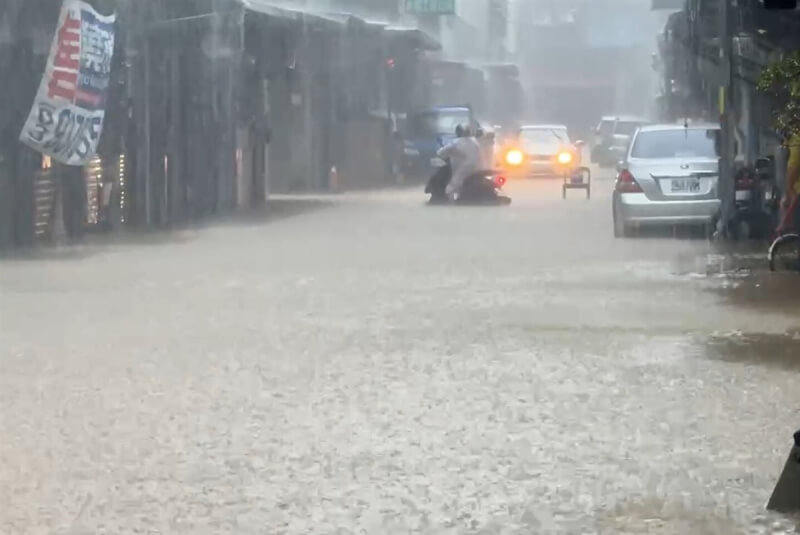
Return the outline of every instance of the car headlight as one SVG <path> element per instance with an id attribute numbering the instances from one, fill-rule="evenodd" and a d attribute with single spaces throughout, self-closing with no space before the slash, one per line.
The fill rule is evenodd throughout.
<path id="1" fill-rule="evenodd" d="M 507 152 L 505 158 L 506 163 L 512 166 L 517 166 L 522 164 L 524 160 L 524 155 L 521 150 L 516 149 L 512 149 Z"/>

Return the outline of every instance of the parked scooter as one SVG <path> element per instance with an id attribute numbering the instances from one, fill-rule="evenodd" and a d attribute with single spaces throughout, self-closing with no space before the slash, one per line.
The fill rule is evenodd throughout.
<path id="1" fill-rule="evenodd" d="M 755 163 L 754 167 L 741 167 L 735 174 L 735 184 L 736 206 L 735 226 L 733 234 L 737 239 L 761 239 L 770 236 L 776 225 L 779 211 L 779 200 L 780 196 L 775 184 L 772 161 L 768 158 L 760 158 Z"/>

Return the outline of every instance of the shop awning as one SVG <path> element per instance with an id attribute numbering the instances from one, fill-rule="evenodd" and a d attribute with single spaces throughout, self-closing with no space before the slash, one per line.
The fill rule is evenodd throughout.
<path id="1" fill-rule="evenodd" d="M 327 16 L 322 14 L 301 9 L 278 5 L 269 0 L 240 0 L 246 10 L 256 13 L 301 24 L 305 24 L 314 25 L 331 29 L 339 29 L 343 27 L 344 23 L 332 16 Z"/>
<path id="2" fill-rule="evenodd" d="M 424 50 L 435 51 L 441 50 L 441 43 L 429 34 L 417 28 L 412 28 L 392 26 L 388 26 L 384 29 L 389 37 L 398 41 L 405 42 L 416 48 Z"/>

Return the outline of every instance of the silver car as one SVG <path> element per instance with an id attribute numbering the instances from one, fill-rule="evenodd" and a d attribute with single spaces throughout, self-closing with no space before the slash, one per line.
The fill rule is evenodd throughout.
<path id="1" fill-rule="evenodd" d="M 618 237 L 627 236 L 634 227 L 649 225 L 678 225 L 691 224 L 712 226 L 721 207 L 718 192 L 718 148 L 719 126 L 711 124 L 677 125 L 645 125 L 638 129 L 634 135 L 625 158 L 619 165 L 613 200 L 614 234 Z"/>

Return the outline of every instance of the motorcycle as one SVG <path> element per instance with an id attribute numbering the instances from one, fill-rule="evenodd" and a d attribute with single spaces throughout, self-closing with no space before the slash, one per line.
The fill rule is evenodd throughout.
<path id="1" fill-rule="evenodd" d="M 755 163 L 755 167 L 742 167 L 737 170 L 734 177 L 736 198 L 735 207 L 735 217 L 731 224 L 730 234 L 738 239 L 761 239 L 769 236 L 778 224 L 779 206 L 780 195 L 775 186 L 771 160 L 767 158 L 759 158 Z"/>
<path id="2" fill-rule="evenodd" d="M 493 170 L 481 170 L 467 177 L 462 185 L 461 191 L 455 201 L 455 205 L 476 205 L 480 206 L 491 205 L 507 206 L 511 204 L 511 198 L 502 194 L 502 189 L 506 181 L 505 177 Z M 429 204 L 450 204 L 451 202 L 446 192 L 447 187 L 452 176 L 452 169 L 449 162 L 434 157 L 431 163 L 437 168 L 425 187 L 425 193 L 430 195 Z"/>

